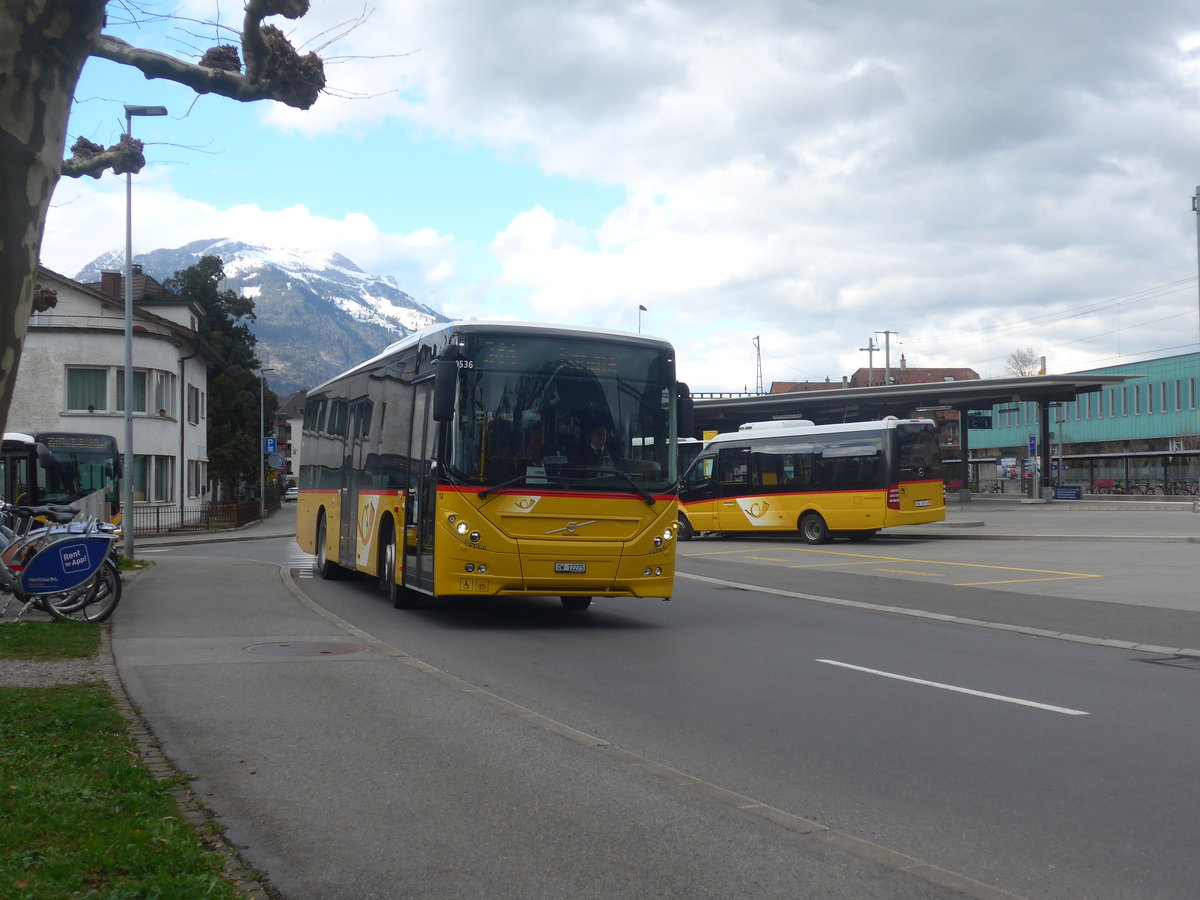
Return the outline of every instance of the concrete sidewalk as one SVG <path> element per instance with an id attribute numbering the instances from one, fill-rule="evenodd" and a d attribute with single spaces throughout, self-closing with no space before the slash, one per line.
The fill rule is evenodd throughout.
<path id="1" fill-rule="evenodd" d="M 945 522 L 881 532 L 879 538 L 911 536 L 980 540 L 1065 540 L 1078 539 L 1131 542 L 1150 541 L 1200 542 L 1200 514 L 1195 503 L 1189 500 L 1143 499 L 1124 501 L 1083 500 L 1079 501 L 1028 501 L 984 495 L 963 503 L 954 497 L 947 501 L 947 514 Z"/>

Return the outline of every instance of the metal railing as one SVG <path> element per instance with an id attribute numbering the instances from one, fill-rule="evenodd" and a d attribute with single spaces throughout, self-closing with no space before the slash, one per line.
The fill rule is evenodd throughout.
<path id="1" fill-rule="evenodd" d="M 143 535 L 231 530 L 259 520 L 260 506 L 258 500 L 232 504 L 221 504 L 173 505 L 135 507 L 133 513 L 134 533 Z M 277 500 L 270 508 L 279 505 Z"/>

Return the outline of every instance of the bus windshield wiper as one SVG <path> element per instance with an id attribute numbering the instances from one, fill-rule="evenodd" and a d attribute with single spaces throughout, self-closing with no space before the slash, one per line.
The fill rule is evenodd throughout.
<path id="1" fill-rule="evenodd" d="M 641 498 L 646 504 L 652 507 L 656 504 L 655 498 L 639 484 L 625 473 L 615 469 L 604 469 L 598 470 L 602 476 L 615 475 L 625 481 Z"/>
<path id="2" fill-rule="evenodd" d="M 529 476 L 523 473 L 491 486 L 480 492 L 478 496 L 483 499 L 496 492 L 510 486 L 523 482 Z"/>

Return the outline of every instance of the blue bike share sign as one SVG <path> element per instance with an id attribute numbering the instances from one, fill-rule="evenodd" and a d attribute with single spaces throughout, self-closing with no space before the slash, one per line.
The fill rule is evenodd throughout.
<path id="1" fill-rule="evenodd" d="M 83 584 L 94 575 L 103 563 L 112 543 L 110 538 L 95 536 L 81 536 L 74 538 L 50 543 L 35 553 L 25 566 L 21 579 L 22 589 L 29 595 L 56 593 L 73 589 Z"/>

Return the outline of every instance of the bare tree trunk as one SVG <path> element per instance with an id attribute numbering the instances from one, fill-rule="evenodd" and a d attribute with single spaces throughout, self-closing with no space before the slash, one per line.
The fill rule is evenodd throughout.
<path id="1" fill-rule="evenodd" d="M 16 373 L 32 309 L 38 255 L 49 205 L 63 162 L 69 112 L 82 67 L 103 24 L 106 0 L 0 0 L 0 211 L 0 368 L 0 432 L 4 431 L 15 385 Z"/>

